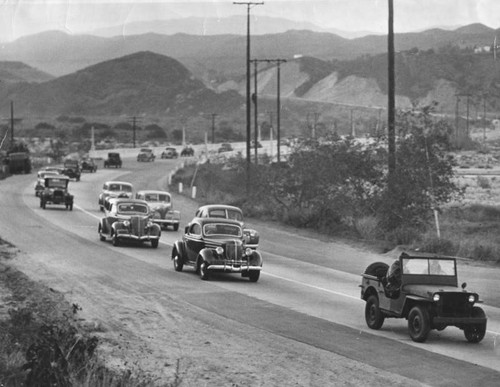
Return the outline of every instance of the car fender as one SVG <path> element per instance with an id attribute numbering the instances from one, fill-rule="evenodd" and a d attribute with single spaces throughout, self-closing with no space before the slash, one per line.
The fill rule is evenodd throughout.
<path id="1" fill-rule="evenodd" d="M 187 262 L 186 257 L 185 249 L 183 241 L 176 241 L 173 246 L 172 250 L 172 254 L 171 259 L 175 258 L 174 257 L 174 251 L 177 250 L 184 264 L 185 263 Z"/>
<path id="2" fill-rule="evenodd" d="M 263 266 L 263 260 L 262 256 L 259 251 L 253 250 L 251 255 L 250 258 L 250 264 L 253 266 Z"/>
<path id="3" fill-rule="evenodd" d="M 161 233 L 161 228 L 158 224 L 154 223 L 150 226 L 150 233 L 151 235 L 160 237 Z"/>
<path id="4" fill-rule="evenodd" d="M 216 260 L 217 256 L 212 248 L 203 248 L 199 253 L 199 257 L 202 257 L 204 261 L 205 261 L 209 264 L 213 263 Z"/>

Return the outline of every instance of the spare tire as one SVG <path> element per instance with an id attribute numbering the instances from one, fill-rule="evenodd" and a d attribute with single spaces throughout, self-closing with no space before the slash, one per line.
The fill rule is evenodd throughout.
<path id="1" fill-rule="evenodd" d="M 383 262 L 376 262 L 371 264 L 366 268 L 366 269 L 364 273 L 365 274 L 374 276 L 380 279 L 384 277 L 385 277 L 386 274 L 389 268 L 389 265 Z"/>

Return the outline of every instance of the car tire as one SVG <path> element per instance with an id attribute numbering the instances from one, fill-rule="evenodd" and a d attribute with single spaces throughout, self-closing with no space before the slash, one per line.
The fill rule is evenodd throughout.
<path id="1" fill-rule="evenodd" d="M 201 260 L 201 262 L 199 266 L 199 274 L 201 279 L 204 280 L 208 280 L 209 278 L 209 274 L 207 269 L 208 265 L 205 260 Z"/>
<path id="2" fill-rule="evenodd" d="M 484 338 L 486 331 L 486 322 L 481 324 L 475 324 L 469 325 L 464 328 L 464 335 L 468 342 L 473 343 L 478 343 Z M 473 307 L 472 312 L 472 317 L 477 318 L 484 318 L 486 317 L 485 313 L 482 308 L 478 307 Z"/>
<path id="3" fill-rule="evenodd" d="M 172 256 L 174 268 L 175 271 L 181 272 L 183 269 L 183 267 L 184 265 L 181 257 L 177 250 L 175 249 L 173 252 Z"/>
<path id="4" fill-rule="evenodd" d="M 254 270 L 249 272 L 249 281 L 252 282 L 257 282 L 259 279 L 260 275 L 260 271 L 258 270 Z"/>
<path id="5" fill-rule="evenodd" d="M 159 239 L 153 239 L 152 238 L 151 243 L 152 248 L 157 248 L 159 244 Z"/>
<path id="6" fill-rule="evenodd" d="M 178 231 L 179 225 L 180 224 L 174 224 L 173 226 L 173 230 L 176 231 Z"/>
<path id="7" fill-rule="evenodd" d="M 427 309 L 422 306 L 418 305 L 411 309 L 408 318 L 408 329 L 410 337 L 413 341 L 418 342 L 425 342 L 428 336 L 430 329 L 430 318 Z"/>
<path id="8" fill-rule="evenodd" d="M 102 227 L 100 223 L 99 222 L 98 228 L 98 232 L 100 240 L 101 241 L 106 241 L 106 238 L 104 234 L 103 236 Z"/>
<path id="9" fill-rule="evenodd" d="M 368 327 L 371 329 L 377 330 L 381 328 L 384 322 L 385 318 L 384 314 L 382 312 L 379 307 L 379 301 L 377 295 L 372 295 L 367 298 L 365 309 L 365 319 Z"/>
<path id="10" fill-rule="evenodd" d="M 119 246 L 120 242 L 118 237 L 117 237 L 116 233 L 112 235 L 112 243 L 114 247 Z"/>
<path id="11" fill-rule="evenodd" d="M 42 199 L 41 202 L 40 207 L 41 205 L 41 208 L 45 210 L 46 208 L 46 201 Z"/>

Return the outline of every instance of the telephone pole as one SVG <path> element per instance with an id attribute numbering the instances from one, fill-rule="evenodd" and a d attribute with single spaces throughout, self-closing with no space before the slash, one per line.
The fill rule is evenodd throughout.
<path id="1" fill-rule="evenodd" d="M 247 8 L 247 23 L 246 66 L 246 133 L 247 136 L 246 141 L 246 146 L 247 168 L 247 191 L 249 188 L 250 164 L 250 148 L 251 126 L 251 107 L 250 84 L 250 9 L 254 6 L 259 5 L 263 5 L 265 2 L 233 2 L 233 4 L 238 5 L 245 5 Z"/>
<path id="2" fill-rule="evenodd" d="M 218 115 L 219 114 L 213 113 L 211 114 L 212 126 L 212 144 L 216 143 L 215 142 L 215 119 Z"/>
<path id="3" fill-rule="evenodd" d="M 138 123 L 138 118 L 139 117 L 133 116 L 129 118 L 132 122 L 133 136 L 133 148 L 136 148 L 136 127 Z"/>

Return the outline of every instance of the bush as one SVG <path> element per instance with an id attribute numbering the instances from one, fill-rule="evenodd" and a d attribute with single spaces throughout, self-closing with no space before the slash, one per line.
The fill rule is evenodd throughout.
<path id="1" fill-rule="evenodd" d="M 491 189 L 491 185 L 490 181 L 487 177 L 479 175 L 477 177 L 477 186 L 483 189 Z"/>
<path id="2" fill-rule="evenodd" d="M 382 231 L 380 227 L 380 223 L 378 218 L 374 216 L 363 216 L 354 220 L 353 225 L 360 237 L 366 240 L 375 240 L 379 239 L 382 235 Z"/>

